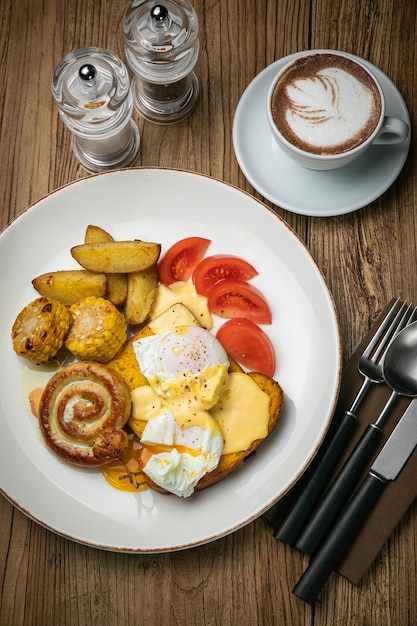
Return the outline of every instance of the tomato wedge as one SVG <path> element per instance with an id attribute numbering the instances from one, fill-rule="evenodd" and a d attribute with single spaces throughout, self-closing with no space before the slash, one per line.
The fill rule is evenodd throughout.
<path id="1" fill-rule="evenodd" d="M 171 246 L 160 260 L 158 265 L 159 279 L 161 283 L 167 286 L 176 281 L 186 281 L 191 275 L 195 267 L 203 257 L 211 241 L 207 239 L 199 237 L 190 237 L 181 240 Z"/>
<path id="2" fill-rule="evenodd" d="M 236 279 L 222 279 L 214 284 L 208 296 L 208 307 L 212 313 L 216 314 L 221 317 L 232 318 L 244 318 L 249 319 L 257 324 L 270 324 L 272 320 L 271 312 L 267 303 L 264 297 L 260 291 L 252 285 L 244 281 Z"/>
<path id="3" fill-rule="evenodd" d="M 192 275 L 192 280 L 198 293 L 207 297 L 213 285 L 221 279 L 232 278 L 247 281 L 259 274 L 253 266 L 243 259 L 237 256 L 217 254 L 207 257 L 200 262 L 195 268 Z"/>
<path id="4" fill-rule="evenodd" d="M 229 355 L 239 363 L 251 371 L 255 371 L 263 373 L 268 376 L 273 377 L 275 370 L 275 356 L 273 347 L 269 338 L 263 330 L 254 323 L 247 319 L 241 318 L 235 318 L 224 323 L 217 332 L 216 336 Z"/>

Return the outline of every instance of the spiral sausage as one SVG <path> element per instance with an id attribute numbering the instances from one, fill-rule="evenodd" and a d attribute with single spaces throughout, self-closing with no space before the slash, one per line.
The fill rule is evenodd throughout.
<path id="1" fill-rule="evenodd" d="M 127 447 L 128 439 L 123 427 L 129 418 L 131 406 L 130 392 L 122 378 L 115 372 L 106 367 L 95 362 L 78 362 L 61 368 L 48 382 L 42 394 L 39 409 L 39 421 L 40 429 L 47 445 L 59 456 L 69 463 L 81 466 L 98 467 L 120 457 Z"/>

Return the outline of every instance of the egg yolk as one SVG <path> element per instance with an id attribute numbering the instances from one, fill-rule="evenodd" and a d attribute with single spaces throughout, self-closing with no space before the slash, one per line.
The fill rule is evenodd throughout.
<path id="1" fill-rule="evenodd" d="M 142 472 L 139 467 L 139 463 L 138 459 L 142 447 L 137 437 L 134 433 L 130 433 L 128 437 L 128 445 L 126 450 L 123 454 L 121 459 L 114 460 L 107 464 L 98 468 L 108 483 L 113 487 L 119 490 L 130 492 L 135 492 L 142 491 L 148 488 Z"/>

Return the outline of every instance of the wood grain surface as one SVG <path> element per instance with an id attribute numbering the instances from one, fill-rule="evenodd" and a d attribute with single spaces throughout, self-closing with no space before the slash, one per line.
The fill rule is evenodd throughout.
<path id="1" fill-rule="evenodd" d="M 119 626 L 132 624 L 186 626 L 254 625 L 303 626 L 413 626 L 417 621 L 417 507 L 409 510 L 358 587 L 334 573 L 314 609 L 293 597 L 290 591 L 308 563 L 306 557 L 273 539 L 270 525 L 262 518 L 225 538 L 205 546 L 178 553 L 154 555 L 127 555 L 96 550 L 60 537 L 38 525 L 0 496 L 0 625 L 61 626 Z M 409 108 L 413 126 L 417 104 L 417 10 L 415 0 L 220 0 L 193 0 L 200 21 L 200 54 L 197 68 L 201 90 L 198 107 L 188 120 L 169 126 L 150 124 L 135 114 L 142 136 L 138 166 L 164 166 L 200 172 L 231 183 L 262 200 L 240 171 L 233 149 L 232 128 L 235 109 L 245 88 L 258 73 L 278 58 L 303 49 L 328 48 L 345 50 L 371 61 L 387 74 L 399 88 Z M 0 5 L 0 152 L 1 228 L 30 205 L 53 190 L 87 175 L 72 155 L 69 133 L 59 118 L 49 85 L 54 67 L 69 51 L 92 45 L 105 48 L 124 58 L 120 24 L 127 3 L 122 0 L 1 0 Z M 344 216 L 324 218 L 302 216 L 274 207 L 306 244 L 328 283 L 338 311 L 345 363 L 387 301 L 395 294 L 417 303 L 416 235 L 417 217 L 416 149 L 413 141 L 410 154 L 400 177 L 383 196 L 365 208 Z"/>

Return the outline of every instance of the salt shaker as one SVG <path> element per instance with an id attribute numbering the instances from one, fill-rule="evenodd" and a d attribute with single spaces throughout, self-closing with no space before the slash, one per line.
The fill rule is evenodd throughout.
<path id="1" fill-rule="evenodd" d="M 144 118 L 155 123 L 170 124 L 183 120 L 190 115 L 195 108 L 199 93 L 199 82 L 194 69 L 199 55 L 198 20 L 195 10 L 187 0 L 134 0 L 123 15 L 122 26 L 127 62 L 134 75 L 132 82 L 132 90 L 135 107 Z"/>
<path id="2" fill-rule="evenodd" d="M 132 119 L 133 103 L 128 72 L 126 67 L 120 59 L 110 52 L 99 48 L 91 47 L 74 51 L 65 56 L 55 69 L 52 78 L 52 93 L 59 110 L 60 117 L 72 134 L 72 149 L 80 164 L 89 172 L 101 172 L 121 167 L 127 167 L 133 164 L 139 151 L 140 137 L 138 127 Z"/>

